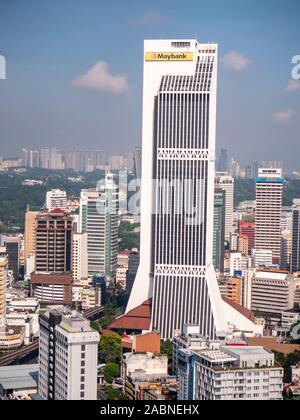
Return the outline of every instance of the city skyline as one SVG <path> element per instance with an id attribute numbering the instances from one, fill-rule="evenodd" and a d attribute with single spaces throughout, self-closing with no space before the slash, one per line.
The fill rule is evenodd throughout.
<path id="1" fill-rule="evenodd" d="M 262 159 L 283 160 L 288 171 L 298 169 L 299 139 L 299 81 L 291 79 L 292 58 L 300 53 L 297 43 L 299 31 L 296 19 L 299 3 L 291 0 L 288 6 L 280 0 L 259 4 L 260 15 L 256 13 L 255 5 L 241 5 L 236 1 L 230 1 L 226 6 L 217 0 L 211 6 L 197 2 L 190 9 L 178 5 L 176 11 L 169 7 L 169 2 L 153 1 L 150 8 L 134 1 L 129 6 L 117 1 L 105 6 L 91 0 L 87 8 L 82 2 L 71 3 L 67 0 L 60 8 L 60 18 L 57 14 L 58 2 L 51 2 L 41 8 L 36 1 L 32 0 L 15 8 L 7 1 L 3 2 L 0 20 L 0 33 L 1 37 L 0 54 L 6 58 L 8 79 L 0 81 L 0 113 L 2 152 L 5 156 L 14 156 L 21 147 L 32 148 L 59 147 L 65 150 L 73 148 L 103 149 L 109 144 L 111 154 L 122 153 L 141 143 L 140 129 L 141 113 L 141 63 L 139 59 L 144 38 L 180 38 L 193 37 L 196 32 L 201 42 L 213 40 L 220 44 L 220 61 L 218 123 L 217 142 L 219 148 L 227 148 L 232 155 L 244 165 L 259 155 Z M 108 23 L 113 18 L 115 23 L 113 32 L 109 31 Z M 119 124 L 113 124 L 117 114 Z M 90 24 L 81 26 L 87 19 Z M 50 31 L 53 26 L 57 31 Z"/>
<path id="2" fill-rule="evenodd" d="M 278 0 L 243 2 L 239 0 L 193 0 L 185 4 L 171 0 L 149 2 L 114 0 L 108 3 L 97 0 L 2 1 L 0 31 L 0 400 L 73 400 L 98 401 L 98 414 L 147 415 L 200 415 L 203 400 L 300 400 L 300 149 L 300 102 L 299 2 Z"/>

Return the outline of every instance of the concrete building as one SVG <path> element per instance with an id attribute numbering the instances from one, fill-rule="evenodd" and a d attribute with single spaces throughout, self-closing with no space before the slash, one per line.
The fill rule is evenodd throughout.
<path id="1" fill-rule="evenodd" d="M 57 209 L 50 212 L 42 212 L 37 216 L 36 235 L 36 273 L 64 273 L 71 272 L 72 262 L 71 257 L 73 222 L 72 216 L 59 209 Z"/>
<path id="2" fill-rule="evenodd" d="M 128 264 L 128 269 L 126 281 L 126 295 L 130 295 L 137 272 L 139 267 L 140 261 L 140 255 L 138 251 L 139 250 L 132 250 L 132 251 L 129 257 Z"/>
<path id="3" fill-rule="evenodd" d="M 273 353 L 261 347 L 234 347 L 229 346 L 222 347 L 218 350 L 204 350 L 192 351 L 192 372 L 194 380 L 193 389 L 193 400 L 201 401 L 202 400 L 282 400 L 283 382 L 283 369 L 275 366 L 274 357 Z"/>
<path id="4" fill-rule="evenodd" d="M 122 351 L 122 355 L 129 353 L 150 353 L 159 354 L 161 349 L 161 345 L 160 334 L 157 332 L 150 332 L 145 334 L 135 335 L 123 335 L 121 345 Z"/>
<path id="5" fill-rule="evenodd" d="M 222 346 L 227 348 L 231 347 L 244 349 L 248 349 L 248 340 L 244 334 L 233 329 L 223 333 L 223 336 L 215 340 L 210 340 L 200 334 L 199 326 L 195 325 L 185 325 L 181 335 L 174 337 L 173 344 L 173 373 L 176 375 L 178 383 L 178 400 L 191 400 L 195 399 L 195 353 L 205 352 L 209 351 L 218 352 Z"/>
<path id="6" fill-rule="evenodd" d="M 258 178 L 256 178 L 256 224 L 255 249 L 273 250 L 273 264 L 280 264 L 281 233 L 282 231 L 282 199 L 284 180 L 282 176 L 282 169 L 277 169 L 261 168 L 259 171 Z"/>
<path id="7" fill-rule="evenodd" d="M 214 223 L 213 246 L 213 262 L 215 270 L 221 273 L 225 272 L 224 271 L 224 266 L 225 244 L 225 231 L 226 197 L 226 192 L 220 189 L 215 189 L 214 204 Z"/>
<path id="8" fill-rule="evenodd" d="M 217 340 L 210 340 L 206 337 L 202 337 L 198 326 L 186 325 L 181 335 L 174 338 L 173 347 L 174 351 L 173 358 L 174 373 L 178 382 L 178 400 L 261 400 L 282 399 L 283 377 L 283 369 L 275 367 L 274 354 L 262 347 L 248 347 L 248 341 L 244 335 L 238 332 L 224 333 L 223 337 Z"/>
<path id="9" fill-rule="evenodd" d="M 52 190 L 47 192 L 46 197 L 46 209 L 50 212 L 57 209 L 65 211 L 67 210 L 67 196 L 66 191 L 63 191 L 58 189 L 54 189 Z"/>
<path id="10" fill-rule="evenodd" d="M 100 183 L 98 190 L 84 190 L 81 192 L 80 213 L 80 231 L 87 234 L 87 243 L 88 275 L 105 275 L 109 279 L 115 281 L 117 264 L 118 240 L 118 226 L 117 222 L 118 200 L 118 192 L 113 180 L 113 175 L 108 172 L 104 181 Z"/>
<path id="11" fill-rule="evenodd" d="M 74 281 L 77 282 L 88 277 L 88 269 L 87 246 L 87 232 L 83 233 L 74 233 L 72 239 L 72 273 Z"/>
<path id="12" fill-rule="evenodd" d="M 261 268 L 259 267 L 266 268 L 271 268 L 273 265 L 273 254 L 272 250 L 264 249 L 253 249 L 252 252 L 252 263 L 254 268 Z"/>
<path id="13" fill-rule="evenodd" d="M 37 393 L 38 384 L 39 368 L 38 363 L 33 365 L 19 365 L 0 367 L 0 400 L 31 400 L 31 397 Z"/>
<path id="14" fill-rule="evenodd" d="M 172 339 L 182 328 L 185 323 L 199 323 L 205 336 L 214 337 L 218 331 L 223 331 L 228 323 L 227 315 L 232 313 L 227 303 L 222 301 L 213 265 L 213 231 L 216 121 L 218 46 L 214 44 L 202 44 L 194 39 L 188 40 L 145 40 L 144 59 L 143 149 L 141 200 L 141 261 L 126 311 L 130 313 L 145 302 L 152 298 L 151 330 L 160 331 L 162 339 Z M 174 181 L 185 188 L 175 188 L 178 199 L 174 198 Z M 244 323 L 240 313 L 236 313 L 235 322 Z M 153 179 L 157 180 L 157 188 L 152 188 Z M 172 130 L 176 120 L 178 124 L 178 130 Z M 232 211 L 226 206 L 228 213 L 232 216 Z M 168 115 L 168 124 L 164 119 Z"/>
<path id="15" fill-rule="evenodd" d="M 7 256 L 8 260 L 8 270 L 13 273 L 13 277 L 15 281 L 17 281 L 19 277 L 20 267 L 20 255 L 22 242 L 20 237 L 18 236 L 6 236 L 2 239 L 4 240 L 5 252 Z"/>
<path id="16" fill-rule="evenodd" d="M 37 219 L 39 212 L 34 211 L 30 211 L 29 208 L 25 214 L 25 220 L 24 241 L 24 251 L 25 265 L 27 260 L 27 259 L 34 254 L 35 254 L 36 248 L 36 237 Z"/>
<path id="17" fill-rule="evenodd" d="M 31 297 L 35 297 L 39 300 L 41 304 L 54 305 L 70 305 L 72 301 L 72 290 L 73 280 L 71 274 L 51 274 L 32 274 L 30 282 L 30 293 Z"/>
<path id="18" fill-rule="evenodd" d="M 139 397 L 142 388 L 150 388 L 153 383 L 160 383 L 168 378 L 169 378 L 168 369 L 168 359 L 166 355 L 163 355 L 151 353 L 127 353 L 123 355 L 123 374 L 124 394 L 131 400 L 137 400 L 142 399 Z"/>
<path id="19" fill-rule="evenodd" d="M 225 216 L 225 240 L 230 241 L 231 234 L 233 231 L 233 223 L 234 201 L 234 178 L 226 173 L 216 173 L 215 182 L 215 187 L 224 191 L 226 195 Z"/>
<path id="20" fill-rule="evenodd" d="M 241 278 L 230 277 L 228 278 L 220 279 L 219 284 L 221 295 L 235 302 L 240 305 L 242 305 L 242 297 L 243 283 L 243 279 Z"/>
<path id="21" fill-rule="evenodd" d="M 142 147 L 140 146 L 135 146 L 134 151 L 134 173 L 136 177 L 137 180 L 141 180 L 142 170 Z"/>
<path id="22" fill-rule="evenodd" d="M 284 270 L 290 271 L 291 262 L 292 248 L 292 235 L 291 231 L 284 231 L 282 232 L 281 243 L 281 250 L 280 263 L 280 267 L 283 271 Z"/>
<path id="23" fill-rule="evenodd" d="M 6 325 L 6 289 L 7 275 L 8 261 L 7 257 L 1 257 L 0 255 L 0 330 L 4 329 Z"/>
<path id="24" fill-rule="evenodd" d="M 300 271 L 300 199 L 296 199 L 293 203 L 292 229 L 292 242 L 291 263 L 291 271 L 292 273 Z"/>
<path id="25" fill-rule="evenodd" d="M 248 252 L 250 256 L 252 254 L 251 253 L 255 246 L 255 222 L 240 220 L 238 223 L 238 229 L 239 237 L 248 238 Z"/>
<path id="26" fill-rule="evenodd" d="M 248 256 L 243 254 L 240 252 L 231 252 L 229 255 L 229 265 L 230 263 L 229 273 L 230 277 L 236 277 L 238 273 L 240 277 L 249 267 L 250 265 L 250 260 Z"/>
<path id="27" fill-rule="evenodd" d="M 268 318 L 270 323 L 276 323 L 280 322 L 282 312 L 294 307 L 294 299 L 295 283 L 293 278 L 288 272 L 272 271 L 257 271 L 251 281 L 251 309 L 254 311 L 259 311 L 263 316 Z"/>
<path id="28" fill-rule="evenodd" d="M 116 284 L 120 285 L 124 290 L 126 290 L 127 272 L 128 274 L 129 264 L 129 259 L 131 252 L 132 251 L 124 250 L 126 251 L 119 252 L 117 256 L 117 267 L 116 280 Z"/>
<path id="29" fill-rule="evenodd" d="M 90 322 L 86 320 L 76 312 L 71 313 L 62 308 L 59 310 L 54 310 L 40 315 L 40 331 L 39 394 L 43 400 L 97 400 L 97 374 L 99 334 L 90 327 Z"/>

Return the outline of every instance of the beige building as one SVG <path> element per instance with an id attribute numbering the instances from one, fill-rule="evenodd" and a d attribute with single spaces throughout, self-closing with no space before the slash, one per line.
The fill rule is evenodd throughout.
<path id="1" fill-rule="evenodd" d="M 8 262 L 7 257 L 0 257 L 0 329 L 2 329 L 5 327 L 6 311 L 6 303 L 5 298 L 6 282 L 7 270 Z"/>
<path id="2" fill-rule="evenodd" d="M 282 177 L 282 169 L 275 169 L 263 168 L 259 170 L 259 176 L 256 180 L 256 213 L 255 248 L 258 250 L 271 250 L 273 257 L 273 264 L 280 264 L 282 224 L 282 201 L 284 180 Z"/>
<path id="3" fill-rule="evenodd" d="M 27 260 L 27 259 L 35 253 L 36 249 L 36 235 L 37 219 L 39 212 L 31 211 L 28 210 L 25 215 L 25 223 L 24 244 L 24 254 L 25 264 Z"/>

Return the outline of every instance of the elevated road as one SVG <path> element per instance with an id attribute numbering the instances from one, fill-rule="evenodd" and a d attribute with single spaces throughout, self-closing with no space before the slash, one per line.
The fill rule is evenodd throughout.
<path id="1" fill-rule="evenodd" d="M 33 353 L 38 351 L 39 347 L 39 340 L 37 340 L 32 343 L 26 346 L 21 347 L 21 348 L 8 353 L 3 355 L 0 359 L 0 366 L 7 366 L 15 362 L 19 359 L 21 359 Z"/>
<path id="2" fill-rule="evenodd" d="M 36 341 L 11 352 L 4 354 L 0 359 L 0 366 L 7 366 L 34 353 L 39 351 L 39 340 L 37 339 Z M 83 316 L 87 319 L 92 320 L 97 319 L 102 312 L 103 312 L 104 308 L 97 307 L 88 310 L 83 313 Z"/>

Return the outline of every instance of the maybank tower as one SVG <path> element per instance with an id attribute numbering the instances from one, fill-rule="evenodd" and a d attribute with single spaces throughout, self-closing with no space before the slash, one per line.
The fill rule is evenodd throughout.
<path id="1" fill-rule="evenodd" d="M 219 332 L 226 331 L 229 324 L 249 331 L 254 325 L 222 299 L 213 266 L 213 234 L 216 122 L 218 50 L 217 44 L 202 44 L 194 40 L 145 40 L 144 63 L 143 123 L 141 203 L 141 252 L 140 265 L 127 307 L 127 313 L 150 299 L 152 304 L 151 329 L 160 332 L 162 339 L 171 339 L 180 332 L 185 323 L 200 325 L 201 334 L 206 337 L 215 338 Z"/>

